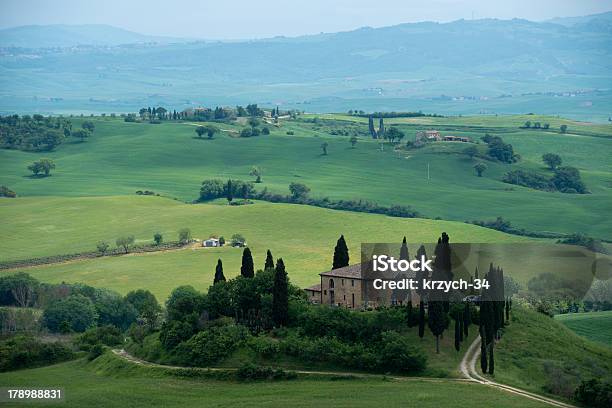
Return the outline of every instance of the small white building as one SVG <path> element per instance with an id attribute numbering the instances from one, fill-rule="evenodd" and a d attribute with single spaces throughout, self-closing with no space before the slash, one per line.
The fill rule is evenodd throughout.
<path id="1" fill-rule="evenodd" d="M 221 247 L 219 239 L 215 238 L 209 238 L 209 239 L 202 241 L 202 246 L 205 247 Z"/>

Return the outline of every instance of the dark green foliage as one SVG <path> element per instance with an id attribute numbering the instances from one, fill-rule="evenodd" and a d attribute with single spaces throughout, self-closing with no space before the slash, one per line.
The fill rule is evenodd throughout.
<path id="1" fill-rule="evenodd" d="M 215 284 L 222 281 L 226 281 L 226 279 L 224 275 L 223 270 L 222 260 L 218 258 L 217 266 L 216 264 L 214 279 L 213 283 Z"/>
<path id="2" fill-rule="evenodd" d="M 518 161 L 518 157 L 514 152 L 512 145 L 505 143 L 501 137 L 497 136 L 488 136 L 488 135 L 482 138 L 488 145 L 488 155 L 492 158 L 500 161 L 504 163 L 513 163 Z"/>
<path id="3" fill-rule="evenodd" d="M 555 170 L 555 168 L 561 165 L 562 161 L 561 157 L 559 155 L 551 153 L 547 153 L 542 156 L 543 163 L 544 162 L 551 170 Z"/>
<path id="4" fill-rule="evenodd" d="M 97 323 L 100 325 L 112 325 L 118 327 L 123 331 L 127 329 L 131 324 L 135 322 L 138 316 L 138 313 L 134 307 L 117 293 L 107 291 L 99 290 L 96 295 L 94 302 L 95 309 L 98 317 Z"/>
<path id="5" fill-rule="evenodd" d="M 239 368 L 236 372 L 237 379 L 243 381 L 266 380 L 289 380 L 297 378 L 297 374 L 291 371 L 287 372 L 280 368 L 275 369 L 268 367 L 263 367 L 250 363 L 246 363 Z"/>
<path id="6" fill-rule="evenodd" d="M 42 173 L 46 177 L 50 175 L 51 170 L 56 168 L 55 163 L 51 159 L 43 158 L 26 167 L 32 172 L 34 176 L 38 176 Z"/>
<path id="7" fill-rule="evenodd" d="M 588 407 L 599 408 L 607 408 L 612 406 L 612 383 L 602 381 L 598 379 L 591 379 L 589 380 L 582 380 L 579 386 L 576 388 L 574 396 L 577 401 L 584 404 Z"/>
<path id="8" fill-rule="evenodd" d="M 89 350 L 89 354 L 88 352 L 87 359 L 90 361 L 92 361 L 103 354 L 104 354 L 105 349 L 104 345 L 100 344 L 101 343 L 95 343 Z"/>
<path id="9" fill-rule="evenodd" d="M 463 328 L 465 337 L 469 336 L 469 327 L 472 321 L 471 320 L 471 308 L 470 303 L 466 302 L 464 306 L 463 323 Z"/>
<path id="10" fill-rule="evenodd" d="M 489 348 L 489 358 L 488 363 L 489 369 L 488 367 L 488 372 L 490 375 L 494 375 L 494 343 L 492 343 L 488 346 Z"/>
<path id="11" fill-rule="evenodd" d="M 225 187 L 223 181 L 215 179 L 208 180 L 203 180 L 200 191 L 200 201 L 204 201 L 211 200 L 222 197 L 224 195 Z"/>
<path id="12" fill-rule="evenodd" d="M 155 326 L 159 315 L 161 312 L 161 308 L 154 295 L 148 290 L 139 289 L 139 290 L 129 292 L 125 297 L 125 300 L 133 306 L 137 312 L 140 319 L 142 319 L 145 324 L 151 327 Z"/>
<path id="13" fill-rule="evenodd" d="M 76 343 L 81 350 L 89 351 L 94 345 L 99 344 L 105 345 L 111 347 L 123 344 L 124 340 L 123 334 L 117 327 L 110 325 L 102 326 L 92 327 L 76 338 Z"/>
<path id="14" fill-rule="evenodd" d="M 65 331 L 67 329 L 77 332 L 82 332 L 95 324 L 97 318 L 96 309 L 92 301 L 88 298 L 80 294 L 74 294 L 65 298 L 59 299 L 51 303 L 44 311 L 43 316 L 43 320 L 46 326 L 50 331 L 55 332 Z"/>
<path id="15" fill-rule="evenodd" d="M 228 356 L 238 347 L 246 343 L 249 335 L 247 330 L 243 326 L 231 324 L 222 326 L 213 326 L 196 334 L 187 341 L 179 346 L 177 350 L 177 354 L 187 365 L 205 367 L 218 362 L 222 359 Z"/>
<path id="16" fill-rule="evenodd" d="M 72 126 L 69 120 L 57 117 L 49 117 L 45 118 L 40 115 L 35 115 L 36 118 L 25 115 L 21 117 L 17 115 L 13 115 L 4 117 L 0 116 L 0 148 L 15 149 L 30 151 L 52 150 L 63 142 L 66 136 L 70 135 Z"/>
<path id="17" fill-rule="evenodd" d="M 0 277 L 0 305 L 5 306 L 9 306 L 30 307 L 34 302 L 36 297 L 36 293 L 39 286 L 39 282 L 28 274 L 23 272 Z"/>
<path id="18" fill-rule="evenodd" d="M 307 198 L 309 191 L 310 193 L 310 188 L 308 188 L 305 184 L 292 182 L 289 186 L 289 190 L 291 194 L 291 198 L 294 200 L 301 200 Z"/>
<path id="19" fill-rule="evenodd" d="M 155 233 L 154 236 L 154 241 L 156 245 L 160 245 L 163 241 L 163 235 L 160 233 Z"/>
<path id="20" fill-rule="evenodd" d="M 403 260 L 409 260 L 409 253 L 407 245 L 406 237 L 404 235 L 400 251 L 400 259 Z"/>
<path id="21" fill-rule="evenodd" d="M 432 333 L 436 338 L 436 353 L 439 353 L 439 338 L 440 336 L 448 326 L 449 321 L 448 314 L 444 311 L 444 307 L 443 302 L 437 301 L 430 301 L 428 304 L 428 325 Z"/>
<path id="22" fill-rule="evenodd" d="M 380 357 L 379 366 L 386 369 L 397 372 L 413 373 L 421 371 L 425 369 L 427 360 L 426 356 L 417 350 L 407 337 L 395 331 L 386 331 L 381 334 L 381 343 L 379 353 Z"/>
<path id="23" fill-rule="evenodd" d="M 3 185 L 0 185 L 0 197 L 14 198 L 16 197 L 16 193 L 14 191 Z"/>
<path id="24" fill-rule="evenodd" d="M 488 366 L 487 355 L 487 350 L 485 336 L 484 326 L 481 325 L 480 328 L 481 345 L 480 356 L 480 364 L 482 373 L 487 373 Z"/>
<path id="25" fill-rule="evenodd" d="M 264 270 L 273 269 L 274 269 L 274 263 L 272 255 L 270 250 L 268 249 L 267 251 L 265 263 L 264 268 Z"/>
<path id="26" fill-rule="evenodd" d="M 275 270 L 273 291 L 272 294 L 273 298 L 272 309 L 272 320 L 277 327 L 286 325 L 288 322 L 288 279 L 283 260 L 280 257 L 277 261 Z"/>
<path id="27" fill-rule="evenodd" d="M 586 187 L 582 181 L 579 170 L 573 167 L 566 166 L 564 167 L 557 168 L 551 180 L 552 185 L 559 191 L 565 193 L 576 193 L 583 194 L 587 193 Z"/>
<path id="28" fill-rule="evenodd" d="M 425 309 L 423 300 L 420 301 L 419 310 L 419 337 L 423 339 L 425 328 Z"/>
<path id="29" fill-rule="evenodd" d="M 559 167 L 554 170 L 554 175 L 550 178 L 535 172 L 531 172 L 520 170 L 513 170 L 505 174 L 501 181 L 511 184 L 519 185 L 540 190 L 549 191 L 559 191 L 563 193 L 578 194 L 584 194 L 588 193 L 586 187 L 582 181 L 579 170 L 573 167 Z"/>
<path id="30" fill-rule="evenodd" d="M 608 252 L 600 240 L 589 237 L 583 234 L 572 234 L 565 238 L 558 241 L 558 243 L 574 245 L 582 246 L 592 251 L 605 254 L 608 254 Z"/>
<path id="31" fill-rule="evenodd" d="M 42 342 L 32 337 L 24 336 L 14 336 L 6 340 L 0 341 L 0 370 L 1 372 L 19 369 L 36 367 L 54 364 L 60 362 L 69 360 L 74 358 L 75 356 L 71 349 L 59 342 Z"/>
<path id="32" fill-rule="evenodd" d="M 204 304 L 204 296 L 201 294 L 191 286 L 180 286 L 172 291 L 166 303 L 166 309 L 168 320 L 183 320 L 188 316 L 195 314 L 199 315 L 203 308 Z"/>
<path id="33" fill-rule="evenodd" d="M 254 265 L 252 255 L 250 250 L 248 247 L 243 250 L 242 259 L 241 272 L 241 276 L 248 278 L 252 278 L 254 275 Z"/>
<path id="34" fill-rule="evenodd" d="M 347 266 L 349 265 L 349 253 L 347 245 L 343 235 L 341 235 L 337 242 L 337 243 L 334 249 L 334 253 L 332 269 L 335 269 Z"/>
<path id="35" fill-rule="evenodd" d="M 162 324 L 159 336 L 160 342 L 163 348 L 167 350 L 174 350 L 178 345 L 192 337 L 195 332 L 194 328 L 192 324 L 184 321 L 170 320 Z"/>
<path id="36" fill-rule="evenodd" d="M 459 352 L 461 342 L 460 335 L 461 329 L 460 325 L 460 321 L 459 319 L 455 319 L 454 338 L 454 346 L 457 352 L 458 350 Z"/>

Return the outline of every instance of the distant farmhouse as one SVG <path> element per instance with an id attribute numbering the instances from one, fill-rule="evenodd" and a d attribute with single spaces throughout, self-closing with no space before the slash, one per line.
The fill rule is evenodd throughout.
<path id="1" fill-rule="evenodd" d="M 218 247 L 222 246 L 219 239 L 215 238 L 209 238 L 209 239 L 202 241 L 202 246 L 205 247 Z"/>
<path id="2" fill-rule="evenodd" d="M 414 307 L 420 303 L 420 296 L 413 290 L 374 290 L 372 279 L 364 277 L 362 264 L 356 264 L 320 273 L 321 283 L 304 289 L 310 302 L 317 304 L 323 304 L 354 309 L 363 309 L 371 307 L 394 305 L 406 305 L 411 302 Z M 415 277 L 408 274 L 401 274 L 396 276 L 396 280 Z"/>
<path id="3" fill-rule="evenodd" d="M 435 130 L 426 130 L 424 131 L 420 131 L 416 133 L 416 142 L 435 142 L 439 141 L 462 142 L 472 142 L 471 138 L 463 136 L 454 136 L 452 135 L 442 136 L 439 131 Z"/>

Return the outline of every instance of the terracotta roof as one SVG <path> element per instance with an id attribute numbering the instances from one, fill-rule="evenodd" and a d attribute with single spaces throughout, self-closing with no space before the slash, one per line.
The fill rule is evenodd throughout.
<path id="1" fill-rule="evenodd" d="M 304 289 L 305 290 L 319 292 L 321 291 L 321 284 L 315 284 L 317 285 L 313 285 Z"/>
<path id="2" fill-rule="evenodd" d="M 320 273 L 321 276 L 327 276 L 349 278 L 362 279 L 361 264 L 350 265 L 345 267 L 339 268 L 333 270 Z"/>

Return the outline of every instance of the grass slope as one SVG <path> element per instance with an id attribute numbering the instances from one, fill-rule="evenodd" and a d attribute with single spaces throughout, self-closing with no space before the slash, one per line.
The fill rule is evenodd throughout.
<path id="1" fill-rule="evenodd" d="M 555 315 L 555 319 L 576 333 L 591 340 L 606 344 L 612 347 L 612 311 L 604 311 L 600 312 L 575 313 L 559 315 Z"/>
<path id="2" fill-rule="evenodd" d="M 578 335 L 554 319 L 530 310 L 514 307 L 511 321 L 501 341 L 495 345 L 495 380 L 539 393 L 550 391 L 553 385 L 565 390 L 566 397 L 571 395 L 581 379 L 587 380 L 593 378 L 612 380 L 612 349 L 604 345 L 590 341 Z"/>
<path id="3" fill-rule="evenodd" d="M 381 203 L 410 205 L 429 217 L 459 220 L 492 219 L 501 215 L 517 226 L 532 230 L 563 232 L 583 232 L 608 239 L 612 234 L 606 222 L 612 196 L 610 182 L 612 167 L 608 158 L 612 145 L 612 126 L 594 125 L 536 116 L 512 117 L 436 118 L 396 119 L 386 121 L 388 126 L 396 122 L 412 139 L 417 129 L 438 128 L 445 134 L 465 134 L 477 139 L 486 132 L 502 135 L 524 159 L 519 164 L 509 165 L 491 162 L 483 178 L 475 177 L 473 167 L 474 161 L 459 153 L 464 146 L 444 143 L 432 148 L 396 153 L 388 147 L 381 152 L 376 141 L 361 137 L 355 149 L 351 149 L 347 137 L 329 135 L 329 127 L 302 121 L 286 121 L 269 136 L 244 139 L 229 137 L 226 131 L 211 140 L 195 140 L 194 125 L 188 123 L 138 124 L 109 119 L 96 120 L 96 134 L 85 143 L 69 143 L 50 153 L 32 153 L 0 150 L 0 182 L 24 196 L 43 195 L 67 196 L 133 194 L 137 190 L 153 190 L 164 195 L 190 201 L 197 197 L 201 179 L 217 177 L 249 179 L 248 172 L 254 164 L 264 170 L 263 182 L 257 188 L 286 193 L 290 182 L 303 182 L 311 188 L 313 196 L 327 196 L 337 199 L 367 199 Z M 548 152 L 560 153 L 565 164 L 578 167 L 593 194 L 581 195 L 542 192 L 506 184 L 498 180 L 509 170 L 518 168 L 542 170 L 541 155 Z M 35 179 L 28 177 L 26 166 L 41 156 L 48 156 L 56 161 L 57 169 L 51 178 Z M 556 130 L 546 131 L 523 130 L 518 128 L 526 119 L 548 121 L 554 127 L 562 123 L 569 123 L 569 134 L 561 135 Z M 341 119 L 334 126 L 359 122 L 366 129 L 365 119 L 338 115 L 321 115 L 322 118 Z M 329 155 L 322 157 L 320 146 L 323 140 L 329 143 Z M 237 125 L 221 125 L 224 130 L 239 130 Z M 294 131 L 295 136 L 286 136 L 288 130 Z M 427 179 L 428 164 L 431 177 Z"/>
<path id="4" fill-rule="evenodd" d="M 4 231 L 12 239 L 0 241 L 0 251 L 3 260 L 18 259 L 93 250 L 97 241 L 106 240 L 113 245 L 117 236 L 134 234 L 137 242 L 151 242 L 154 232 L 161 232 L 166 239 L 176 239 L 179 228 L 190 227 L 194 238 L 206 238 L 213 234 L 229 237 L 235 233 L 244 234 L 253 253 L 256 269 L 263 266 L 267 249 L 271 249 L 274 256 L 284 258 L 292 282 L 304 286 L 319 282 L 318 273 L 330 268 L 335 244 L 341 232 L 346 237 L 353 261 L 359 260 L 360 242 L 400 242 L 404 234 L 410 242 L 434 242 L 443 230 L 450 235 L 452 242 L 528 242 L 525 238 L 467 224 L 447 221 L 396 218 L 379 215 L 330 210 L 307 206 L 259 202 L 244 206 L 205 204 L 190 205 L 164 198 L 147 196 L 117 196 L 110 197 L 61 198 L 53 197 L 0 200 L 0 212 L 5 220 Z M 163 300 L 177 285 L 190 284 L 203 291 L 211 284 L 217 259 L 222 257 L 227 278 L 238 274 L 242 251 L 235 248 L 186 249 L 178 251 L 108 257 L 26 269 L 33 276 L 48 282 L 80 282 L 113 289 L 123 293 L 136 288 L 148 288 Z"/>
<path id="5" fill-rule="evenodd" d="M 328 380 L 322 379 L 301 379 L 285 382 L 265 382 L 239 383 L 226 381 L 178 379 L 160 373 L 156 370 L 114 360 L 106 355 L 91 363 L 81 360 L 43 368 L 5 373 L 0 373 L 0 383 L 22 388 L 63 386 L 66 399 L 62 407 L 102 406 L 148 407 L 153 406 L 176 407 L 223 407 L 227 406 L 296 407 L 309 407 L 329 404 L 331 400 L 336 407 L 370 407 L 384 401 L 386 406 L 399 407 L 411 406 L 428 407 L 453 406 L 457 407 L 494 406 L 502 408 L 521 407 L 543 407 L 543 404 L 474 383 L 449 382 L 444 380 L 436 382 L 418 380 L 404 381 L 385 381 L 381 379 Z M 21 404 L 3 404 L 9 407 Z M 47 406 L 40 402 L 37 406 Z"/>

